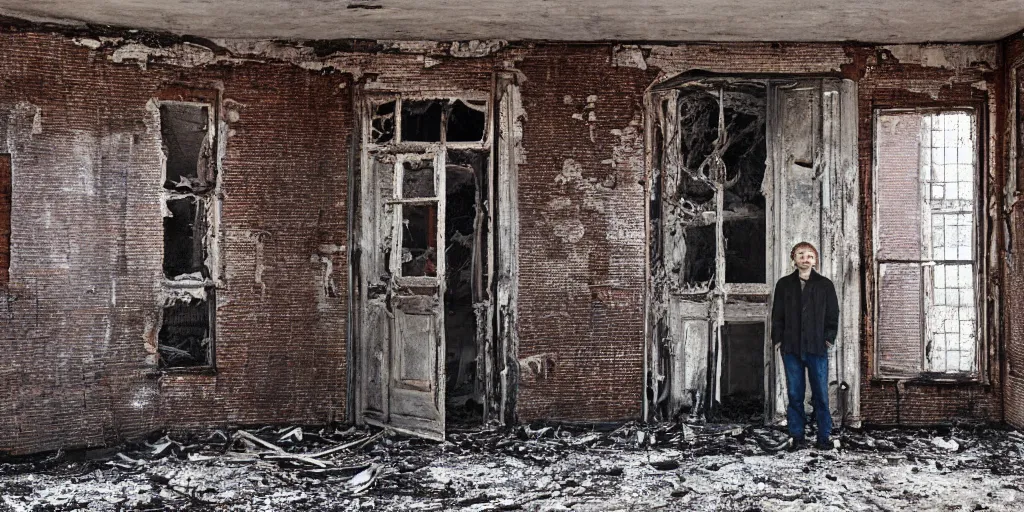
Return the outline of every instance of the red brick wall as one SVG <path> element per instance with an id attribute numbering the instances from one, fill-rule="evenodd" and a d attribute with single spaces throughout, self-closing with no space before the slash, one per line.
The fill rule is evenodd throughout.
<path id="1" fill-rule="evenodd" d="M 6 357 L 0 372 L 0 451 L 17 453 L 104 443 L 134 437 L 162 426 L 258 422 L 325 422 L 345 415 L 345 293 L 347 264 L 343 252 L 335 256 L 333 277 L 342 294 L 327 299 L 317 290 L 322 267 L 309 262 L 320 244 L 346 244 L 345 176 L 351 108 L 344 74 L 324 75 L 290 66 L 253 64 L 192 70 L 110 64 L 102 53 L 77 46 L 58 34 L 7 33 L 0 35 L 0 50 L 6 56 L 0 63 L 0 116 L 13 162 L 12 263 L 11 282 L 0 313 L 0 350 Z M 162 221 L 159 196 L 161 178 L 159 122 L 146 103 L 169 84 L 222 88 L 225 107 L 239 114 L 227 127 L 227 152 L 223 156 L 221 254 L 226 265 L 218 301 L 217 375 L 162 378 L 146 360 L 158 329 L 162 267 Z M 254 234 L 266 232 L 263 276 L 266 291 L 254 283 Z"/>
<path id="2" fill-rule="evenodd" d="M 987 368 L 984 375 L 985 382 L 966 384 L 939 384 L 909 381 L 901 383 L 876 378 L 873 371 L 875 352 L 874 310 L 875 280 L 873 265 L 872 229 L 874 212 L 872 208 L 873 108 L 953 107 L 972 106 L 977 108 L 983 145 L 984 175 L 994 177 L 986 183 L 988 196 L 999 205 L 1001 166 L 1000 159 L 991 159 L 992 152 L 1000 148 L 999 119 L 992 120 L 988 112 L 996 110 L 1000 85 L 997 72 L 998 62 L 976 63 L 964 67 L 925 65 L 913 62 L 901 62 L 886 47 L 850 47 L 855 64 L 844 68 L 847 76 L 858 80 L 859 156 L 861 179 L 863 223 L 862 267 L 864 271 L 865 318 L 863 325 L 863 348 L 861 398 L 861 415 L 864 422 L 875 424 L 930 424 L 964 418 L 1002 421 L 1002 393 L 999 351 L 1000 345 L 1000 327 L 995 316 L 1001 274 L 993 256 L 982 265 L 989 269 L 987 293 L 989 301 Z M 1001 219 L 985 218 L 989 226 L 988 247 L 995 246 L 1001 231 Z"/>
<path id="3" fill-rule="evenodd" d="M 644 317 L 645 249 L 642 122 L 644 90 L 654 76 L 637 68 L 612 68 L 610 46 L 555 46 L 538 47 L 517 66 L 526 77 L 521 91 L 526 117 L 522 133 L 527 162 L 519 167 L 520 262 L 519 301 L 520 375 L 517 413 L 523 421 L 540 418 L 579 421 L 639 418 L 641 408 Z"/>
<path id="4" fill-rule="evenodd" d="M 656 77 L 698 68 L 725 73 L 844 73 L 860 82 L 860 153 L 864 195 L 865 268 L 870 268 L 871 107 L 986 101 L 1000 85 L 987 68 L 947 69 L 895 62 L 881 49 L 837 45 L 701 44 L 660 47 L 642 66 L 619 59 L 615 45 L 523 45 L 481 58 L 424 57 L 402 53 L 350 53 L 328 62 L 340 72 L 312 72 L 291 64 L 250 62 L 190 68 L 110 62 L 110 49 L 89 50 L 58 34 L 0 33 L 1 120 L 9 136 L 0 145 L 13 159 L 12 271 L 8 300 L 0 304 L 0 349 L 8 357 L 0 370 L 0 451 L 20 453 L 117 441 L 159 428 L 241 423 L 319 423 L 346 418 L 346 247 L 332 257 L 335 298 L 323 291 L 324 248 L 347 246 L 346 215 L 348 152 L 355 127 L 348 72 L 379 90 L 487 90 L 493 68 L 515 67 L 521 74 L 525 161 L 519 166 L 520 252 L 519 326 L 521 371 L 517 407 L 519 418 L 596 421 L 638 418 L 643 390 L 644 281 L 643 94 Z M 223 133 L 221 248 L 223 285 L 218 292 L 217 375 L 159 375 L 147 361 L 158 330 L 162 242 L 158 124 L 146 103 L 168 84 L 222 89 Z M 1001 420 L 1001 381 L 995 340 L 989 385 L 896 385 L 872 380 L 872 321 L 865 320 L 862 416 L 869 423 L 894 423 L 924 423 L 965 416 Z M 870 270 L 866 271 L 866 297 L 872 295 Z M 988 94 L 970 85 L 985 82 Z"/>
<path id="5" fill-rule="evenodd" d="M 1008 255 L 1003 259 L 1006 275 L 1006 287 L 1003 299 L 1005 322 L 1003 334 L 1005 338 L 1005 364 L 1003 369 L 1006 380 L 1004 401 L 1006 421 L 1019 428 L 1024 428 L 1024 318 L 1020 315 L 1024 308 L 1024 259 L 1020 245 L 1024 237 L 1024 203 L 1013 201 L 1008 223 L 1007 243 Z M 1024 34 L 1018 33 L 1003 42 L 1005 65 L 1005 100 L 1006 124 L 1004 146 L 1007 157 L 1007 176 L 1016 175 L 1016 186 L 1010 193 L 1020 191 L 1024 181 L 1024 108 L 1021 104 L 1024 91 Z M 1010 159 L 1015 147 L 1016 161 Z"/>

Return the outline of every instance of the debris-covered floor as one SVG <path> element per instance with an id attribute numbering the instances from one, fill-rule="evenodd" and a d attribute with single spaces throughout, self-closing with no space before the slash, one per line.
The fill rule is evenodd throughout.
<path id="1" fill-rule="evenodd" d="M 151 443 L 98 451 L 55 454 L 0 463 L 0 510 L 473 510 L 855 510 L 1024 510 L 1024 434 L 990 427 L 963 426 L 924 430 L 876 430 L 840 433 L 838 450 L 772 451 L 785 436 L 780 432 L 761 427 L 722 425 L 663 425 L 655 427 L 629 424 L 608 432 L 546 426 L 452 432 L 442 444 L 371 430 L 272 428 L 214 432 L 191 439 L 164 437 Z"/>

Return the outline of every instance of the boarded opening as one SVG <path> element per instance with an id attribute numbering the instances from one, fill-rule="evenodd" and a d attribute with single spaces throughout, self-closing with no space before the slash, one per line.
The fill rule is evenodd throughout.
<path id="1" fill-rule="evenodd" d="M 200 273 L 202 277 L 208 277 L 208 271 L 204 263 L 205 255 L 204 244 L 206 229 L 206 220 L 205 203 L 193 195 L 180 198 L 168 200 L 166 204 L 171 216 L 164 216 L 164 274 L 168 278 L 189 274 Z"/>
<path id="2" fill-rule="evenodd" d="M 721 406 L 717 408 L 717 415 L 726 420 L 749 422 L 760 422 L 763 417 L 764 405 L 764 359 L 765 327 L 764 323 L 746 323 L 726 322 L 722 328 L 722 345 Z"/>
<path id="3" fill-rule="evenodd" d="M 191 298 L 174 302 L 163 309 L 163 320 L 159 334 L 159 367 L 164 368 L 196 367 L 210 365 L 211 326 L 209 301 Z"/>

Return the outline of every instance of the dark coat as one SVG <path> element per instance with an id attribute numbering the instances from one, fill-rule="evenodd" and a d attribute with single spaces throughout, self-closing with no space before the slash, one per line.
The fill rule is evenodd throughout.
<path id="1" fill-rule="evenodd" d="M 777 282 L 773 299 L 771 334 L 773 345 L 780 346 L 783 353 L 798 355 L 802 354 L 827 355 L 826 343 L 834 344 L 838 331 L 839 310 L 837 295 L 832 281 L 813 270 L 802 291 L 798 271 L 783 277 Z"/>

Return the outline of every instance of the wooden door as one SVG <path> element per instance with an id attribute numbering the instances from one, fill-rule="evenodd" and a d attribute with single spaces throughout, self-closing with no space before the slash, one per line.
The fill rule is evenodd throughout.
<path id="1" fill-rule="evenodd" d="M 361 189 L 364 198 L 361 215 L 361 289 L 364 294 L 360 370 L 362 387 L 359 413 L 364 422 L 385 425 L 400 431 L 442 441 L 445 432 L 444 390 L 444 314 L 445 260 L 441 248 L 445 247 L 445 195 L 444 152 L 426 152 L 398 154 L 383 152 L 367 155 Z"/>
<path id="2" fill-rule="evenodd" d="M 789 81 L 772 81 L 769 93 L 769 158 L 775 179 L 773 210 L 775 230 L 772 237 L 771 277 L 775 280 L 793 271 L 789 253 L 794 244 L 803 241 L 812 242 L 819 250 L 818 272 L 834 281 L 841 311 L 839 334 L 829 359 L 829 403 L 835 425 L 859 425 L 859 324 L 860 320 L 859 261 L 860 244 L 857 153 L 856 89 L 853 81 L 836 79 L 806 79 Z M 770 394 L 766 403 L 766 417 L 780 423 L 785 418 L 786 384 L 780 355 L 769 348 L 772 367 L 766 374 L 766 388 Z"/>

